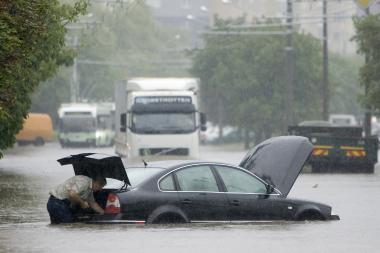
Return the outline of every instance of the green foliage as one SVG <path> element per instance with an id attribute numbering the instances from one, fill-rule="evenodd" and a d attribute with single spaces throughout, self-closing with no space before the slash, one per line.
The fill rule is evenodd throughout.
<path id="1" fill-rule="evenodd" d="M 188 76 L 186 65 L 181 65 L 187 57 L 183 49 L 186 39 L 182 31 L 160 27 L 155 22 L 149 8 L 141 1 L 124 1 L 107 6 L 95 3 L 88 8 L 88 12 L 92 13 L 91 17 L 86 15 L 80 18 L 80 22 L 89 23 L 84 29 L 74 29 L 68 33 L 68 37 L 72 38 L 77 37 L 79 45 L 77 51 L 79 94 L 79 100 L 96 101 L 108 101 L 113 100 L 114 92 L 114 84 L 116 80 L 139 76 Z M 34 94 L 32 107 L 33 111 L 49 113 L 54 120 L 58 108 L 61 103 L 70 101 L 70 85 L 73 68 L 65 68 L 59 72 L 56 77 L 42 84 Z"/>
<path id="2" fill-rule="evenodd" d="M 201 78 L 202 84 L 202 93 L 210 120 L 225 124 L 236 125 L 243 129 L 254 130 L 257 139 L 261 139 L 281 131 L 282 122 L 286 120 L 284 116 L 285 95 L 286 73 L 286 55 L 284 38 L 273 36 L 238 35 L 206 36 L 206 47 L 197 53 L 194 60 L 193 73 Z M 312 115 L 317 115 L 320 111 L 319 106 L 313 107 L 320 99 L 317 86 L 319 80 L 315 72 L 319 71 L 321 59 L 319 54 L 321 46 L 310 36 L 294 34 L 294 44 L 297 61 L 295 71 L 297 78 L 294 84 L 295 97 L 294 104 L 297 119 Z M 217 100 L 223 100 L 223 110 L 218 110 L 218 105 Z M 224 118 L 224 122 L 220 122 L 220 118 Z M 305 90 L 311 91 L 310 95 Z"/>
<path id="3" fill-rule="evenodd" d="M 358 43 L 359 53 L 365 55 L 367 60 L 360 70 L 360 83 L 362 87 L 367 87 L 368 91 L 367 94 L 362 96 L 362 103 L 365 105 L 370 106 L 378 110 L 380 109 L 380 37 L 380 14 L 376 15 L 368 15 L 364 17 L 358 17 L 354 18 L 354 23 L 356 30 L 356 34 L 353 39 Z"/>
<path id="4" fill-rule="evenodd" d="M 363 115 L 363 110 L 360 106 L 358 98 L 363 92 L 360 88 L 359 83 L 359 70 L 361 65 L 363 61 L 357 57 L 351 57 L 340 55 L 330 53 L 329 60 L 329 71 L 331 91 L 330 113 L 334 113 L 337 114 L 341 113 L 348 114 L 353 114 L 357 116 Z"/>
<path id="5" fill-rule="evenodd" d="M 61 67 L 58 72 L 56 76 L 45 81 L 40 83 L 38 87 L 33 93 L 31 97 L 32 103 L 30 110 L 32 112 L 46 113 L 50 115 L 56 126 L 58 122 L 58 117 L 57 110 L 63 101 L 70 101 L 70 86 L 71 68 L 65 67 Z"/>
<path id="6" fill-rule="evenodd" d="M 93 14 L 94 19 L 101 23 L 94 27 L 83 31 L 79 36 L 79 41 L 81 45 L 78 51 L 80 94 L 81 99 L 100 101 L 98 100 L 112 100 L 114 95 L 114 84 L 116 80 L 139 76 L 180 76 L 187 75 L 186 69 L 177 68 L 169 63 L 187 58 L 181 48 L 184 42 L 183 39 L 176 39 L 175 36 L 179 31 L 161 27 L 155 23 L 151 11 L 144 3 L 144 1 L 132 1 L 129 3 L 123 3 L 115 4 L 112 9 L 101 8 L 94 5 L 90 10 Z"/>
<path id="7" fill-rule="evenodd" d="M 27 114 L 30 104 L 30 100 L 29 95 L 33 92 L 40 82 L 45 80 L 55 74 L 59 65 L 66 64 L 70 64 L 73 53 L 68 49 L 64 47 L 64 38 L 66 30 L 63 24 L 74 21 L 77 15 L 84 12 L 88 2 L 82 0 L 78 1 L 74 7 L 67 5 L 61 5 L 58 0 L 40 0 L 36 1 L 22 0 L 2 0 L 0 4 L 0 119 L 0 151 L 12 145 L 15 140 L 15 134 L 21 129 L 22 125 L 23 119 Z"/>
<path id="8" fill-rule="evenodd" d="M 202 99 L 210 120 L 223 126 L 229 124 L 255 133 L 256 142 L 276 134 L 284 134 L 288 115 L 285 109 L 288 98 L 286 94 L 287 75 L 286 36 L 264 35 L 240 35 L 223 34 L 205 36 L 206 43 L 205 48 L 196 52 L 193 64 L 192 73 L 202 79 Z M 322 46 L 319 40 L 305 34 L 293 33 L 293 49 L 295 59 L 292 109 L 296 123 L 304 120 L 318 119 L 322 118 Z M 354 87 L 356 83 L 354 65 L 347 64 L 347 59 L 333 56 L 332 61 L 331 89 L 334 93 L 332 97 L 337 98 L 351 99 L 344 102 L 333 102 L 334 109 L 346 109 L 351 106 L 350 110 L 357 109 L 356 94 L 345 94 L 347 85 Z M 231 29 L 226 26 L 230 21 L 219 21 L 215 22 L 220 27 L 219 31 L 227 31 Z M 350 91 L 356 91 L 353 87 Z"/>

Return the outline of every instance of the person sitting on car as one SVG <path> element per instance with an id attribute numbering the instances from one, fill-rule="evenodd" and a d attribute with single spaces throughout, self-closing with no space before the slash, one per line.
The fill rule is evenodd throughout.
<path id="1" fill-rule="evenodd" d="M 61 184 L 57 186 L 49 192 L 50 196 L 47 204 L 47 208 L 50 218 L 52 224 L 66 223 L 70 223 L 74 221 L 74 208 L 78 206 L 83 209 L 91 208 L 91 209 L 100 214 L 104 214 L 104 211 L 94 199 L 93 192 L 97 192 L 102 190 L 106 183 L 106 179 L 103 177 L 98 177 L 94 179 L 82 175 L 78 175 L 70 178 Z"/>

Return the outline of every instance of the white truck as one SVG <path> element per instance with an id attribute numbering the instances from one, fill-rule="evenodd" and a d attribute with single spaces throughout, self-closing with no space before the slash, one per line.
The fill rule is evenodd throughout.
<path id="1" fill-rule="evenodd" d="M 115 88 L 115 116 L 116 122 L 115 151 L 118 155 L 127 157 L 131 159 L 148 156 L 152 159 L 162 159 L 164 155 L 166 159 L 176 158 L 187 159 L 196 159 L 199 155 L 199 137 L 200 131 L 206 130 L 206 119 L 205 114 L 199 112 L 198 100 L 199 90 L 199 81 L 195 78 L 135 78 L 127 81 L 125 80 L 117 82 Z"/>

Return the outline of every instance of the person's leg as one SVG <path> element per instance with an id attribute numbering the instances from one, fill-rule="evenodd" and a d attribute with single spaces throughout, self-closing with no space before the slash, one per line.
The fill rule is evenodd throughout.
<path id="1" fill-rule="evenodd" d="M 51 222 L 53 224 L 66 223 L 70 223 L 74 221 L 73 216 L 69 206 L 69 202 L 67 201 L 61 200 L 51 197 L 50 197 L 47 204 L 47 209 L 49 213 Z"/>

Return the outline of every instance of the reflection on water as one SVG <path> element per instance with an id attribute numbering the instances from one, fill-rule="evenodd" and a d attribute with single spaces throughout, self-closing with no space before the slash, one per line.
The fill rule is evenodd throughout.
<path id="1" fill-rule="evenodd" d="M 98 152 L 112 154 L 112 149 L 89 150 L 71 149 L 62 150 L 58 146 L 50 145 L 39 149 L 22 149 L 22 152 L 13 151 L 0 161 L 0 252 L 116 252 L 129 251 L 134 253 L 141 252 L 209 252 L 285 252 L 377 252 L 380 245 L 377 237 L 380 230 L 380 217 L 377 212 L 380 205 L 380 170 L 373 175 L 305 174 L 300 176 L 290 194 L 293 197 L 308 199 L 330 204 L 342 220 L 338 221 L 316 222 L 255 222 L 240 224 L 192 224 L 170 225 L 143 225 L 119 224 L 107 225 L 85 224 L 50 225 L 46 205 L 49 189 L 71 176 L 73 172 L 70 167 L 61 167 L 55 160 L 66 155 L 84 152 Z M 225 152 L 203 149 L 202 155 L 203 159 L 237 163 L 245 152 L 235 152 L 231 158 Z"/>
<path id="2" fill-rule="evenodd" d="M 45 210 L 42 210 L 41 205 L 43 201 L 41 198 L 41 188 L 36 182 L 37 180 L 31 176 L 25 176 L 20 174 L 1 171 L 0 172 L 0 224 L 10 223 L 36 222 L 41 220 L 41 213 Z"/>

